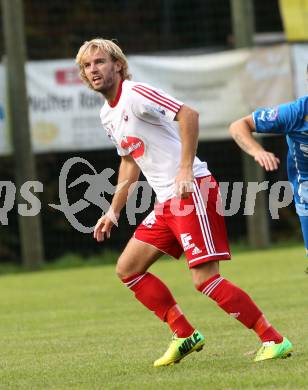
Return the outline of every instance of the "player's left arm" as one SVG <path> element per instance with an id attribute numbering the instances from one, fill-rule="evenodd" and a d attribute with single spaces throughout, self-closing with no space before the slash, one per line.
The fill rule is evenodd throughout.
<path id="1" fill-rule="evenodd" d="M 176 184 L 176 194 L 182 198 L 187 198 L 192 191 L 193 193 L 193 182 L 194 178 L 193 171 L 193 164 L 196 153 L 198 143 L 199 125 L 199 113 L 185 105 L 182 105 L 180 109 L 176 114 L 175 119 L 179 124 L 179 131 L 182 145 L 181 152 L 180 168 L 175 180 Z"/>

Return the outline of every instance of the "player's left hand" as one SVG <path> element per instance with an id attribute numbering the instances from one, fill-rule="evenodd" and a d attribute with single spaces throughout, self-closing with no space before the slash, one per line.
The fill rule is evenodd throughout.
<path id="1" fill-rule="evenodd" d="M 192 192 L 194 192 L 194 178 L 192 169 L 180 169 L 180 170 L 175 180 L 175 190 L 176 196 L 182 198 L 180 199 L 185 199 L 189 197 Z"/>

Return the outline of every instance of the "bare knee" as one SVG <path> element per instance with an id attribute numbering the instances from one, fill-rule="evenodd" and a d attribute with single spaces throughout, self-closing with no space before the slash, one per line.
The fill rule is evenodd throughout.
<path id="1" fill-rule="evenodd" d="M 162 252 L 155 248 L 147 244 L 132 238 L 129 242 L 121 255 L 118 260 L 116 267 L 116 273 L 118 277 L 122 280 L 137 274 L 141 274 L 146 272 L 149 267 L 162 255 Z"/>
<path id="2" fill-rule="evenodd" d="M 121 259 L 121 257 L 120 257 L 117 262 L 115 271 L 118 278 L 122 280 L 129 277 L 133 275 L 133 274 L 130 269 L 130 268 L 126 262 Z"/>
<path id="3" fill-rule="evenodd" d="M 192 268 L 191 271 L 193 283 L 195 287 L 196 288 L 197 288 L 207 280 L 216 275 L 219 273 L 219 262 L 217 261 L 210 261 L 212 262 L 204 263 Z"/>
<path id="4" fill-rule="evenodd" d="M 116 269 L 116 275 L 122 280 L 137 274 L 141 274 L 146 272 L 148 267 L 145 263 L 136 260 L 136 261 L 129 256 L 122 254 L 119 258 L 117 262 Z"/>

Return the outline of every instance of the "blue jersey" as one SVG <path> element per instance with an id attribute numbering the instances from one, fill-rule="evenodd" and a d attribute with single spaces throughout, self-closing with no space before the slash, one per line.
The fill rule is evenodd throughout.
<path id="1" fill-rule="evenodd" d="M 295 203 L 308 203 L 308 115 L 308 96 L 305 96 L 295 101 L 277 106 L 273 108 L 265 108 L 256 110 L 253 114 L 253 118 L 257 133 L 285 134 L 289 148 L 288 155 L 288 176 L 289 180 L 294 186 Z"/>
<path id="2" fill-rule="evenodd" d="M 296 210 L 300 220 L 306 249 L 306 253 L 308 257 L 308 96 L 305 96 L 295 101 L 277 106 L 273 108 L 265 108 L 256 110 L 253 115 L 256 131 L 260 133 L 285 134 L 289 149 L 287 163 L 289 180 L 293 185 Z"/>
<path id="3" fill-rule="evenodd" d="M 293 102 L 280 105 L 273 108 L 258 109 L 253 113 L 253 117 L 257 133 L 263 133 L 282 134 L 286 135 L 287 142 L 289 147 L 288 160 L 288 175 L 291 182 L 294 180 L 307 181 L 308 179 L 308 95 Z"/>

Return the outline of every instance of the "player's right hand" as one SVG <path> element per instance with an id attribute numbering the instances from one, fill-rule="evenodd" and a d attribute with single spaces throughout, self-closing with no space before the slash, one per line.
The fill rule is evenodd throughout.
<path id="1" fill-rule="evenodd" d="M 116 222 L 120 216 L 113 213 L 113 216 L 110 215 L 110 212 L 107 212 L 106 214 L 101 217 L 100 217 L 95 226 L 93 234 L 94 239 L 95 239 L 99 242 L 101 242 L 105 240 L 105 238 L 108 239 L 110 238 L 111 230 L 113 226 Z"/>
<path id="2" fill-rule="evenodd" d="M 264 151 L 258 151 L 254 156 L 255 161 L 262 167 L 267 171 L 272 171 L 277 170 L 279 165 L 280 161 L 273 153 L 262 150 Z"/>

